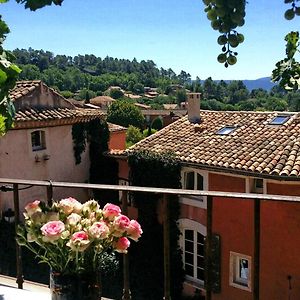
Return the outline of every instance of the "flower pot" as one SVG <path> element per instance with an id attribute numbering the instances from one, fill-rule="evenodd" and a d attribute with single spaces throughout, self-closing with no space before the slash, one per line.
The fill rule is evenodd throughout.
<path id="1" fill-rule="evenodd" d="M 70 275 L 65 275 L 51 270 L 50 275 L 50 284 L 51 300 L 97 300 L 101 299 L 100 276 L 100 272 L 93 272 L 80 274 Z"/>

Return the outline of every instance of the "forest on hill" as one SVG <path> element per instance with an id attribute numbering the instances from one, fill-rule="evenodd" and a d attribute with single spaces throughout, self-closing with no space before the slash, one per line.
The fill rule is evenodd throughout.
<path id="1" fill-rule="evenodd" d="M 287 93 L 276 85 L 269 91 L 260 88 L 249 91 L 242 81 L 215 81 L 209 77 L 203 81 L 198 77 L 193 81 L 190 74 L 183 70 L 177 75 L 172 69 L 158 68 L 152 60 L 142 61 L 114 58 L 110 57 L 100 58 L 92 54 L 78 55 L 74 57 L 63 55 L 55 55 L 49 51 L 31 49 L 17 49 L 13 50 L 17 63 L 22 70 L 19 80 L 31 80 L 38 79 L 57 90 L 64 96 L 68 98 L 82 99 L 91 98 L 104 93 L 111 86 L 120 86 L 124 91 L 143 96 L 137 101 L 149 105 L 153 108 L 161 108 L 163 103 L 179 103 L 184 101 L 186 90 L 202 93 L 201 107 L 205 109 L 218 110 L 259 110 L 300 111 L 300 91 Z M 145 87 L 156 88 L 159 95 L 154 99 L 144 97 Z M 174 85 L 183 88 L 174 90 Z"/>

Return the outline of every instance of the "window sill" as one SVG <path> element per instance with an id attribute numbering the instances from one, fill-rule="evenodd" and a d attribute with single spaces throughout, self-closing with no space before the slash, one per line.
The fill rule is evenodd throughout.
<path id="1" fill-rule="evenodd" d="M 232 287 L 240 289 L 246 291 L 251 292 L 251 287 L 250 287 L 247 285 L 245 285 L 241 283 L 234 282 L 230 282 L 230 286 L 232 286 Z"/>
<path id="2" fill-rule="evenodd" d="M 194 288 L 198 289 L 205 290 L 204 282 L 198 281 L 197 281 L 190 279 L 186 278 L 184 282 L 184 283 L 193 287 Z"/>
<path id="3" fill-rule="evenodd" d="M 35 147 L 31 149 L 33 150 L 31 151 L 35 152 L 39 151 L 46 150 L 46 147 Z"/>
<path id="4" fill-rule="evenodd" d="M 189 205 L 195 207 L 206 209 L 207 207 L 207 198 L 208 197 L 204 196 L 200 198 L 202 199 L 196 200 L 194 199 L 196 198 L 191 198 L 193 199 L 186 197 L 180 197 L 180 201 L 179 202 L 183 204 Z"/>

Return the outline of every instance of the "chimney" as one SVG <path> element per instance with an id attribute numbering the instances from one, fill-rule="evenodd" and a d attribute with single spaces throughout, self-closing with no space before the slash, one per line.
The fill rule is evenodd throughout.
<path id="1" fill-rule="evenodd" d="M 197 123 L 199 124 L 201 120 L 200 115 L 200 93 L 189 93 L 187 94 L 188 106 L 188 120 L 192 123 Z"/>

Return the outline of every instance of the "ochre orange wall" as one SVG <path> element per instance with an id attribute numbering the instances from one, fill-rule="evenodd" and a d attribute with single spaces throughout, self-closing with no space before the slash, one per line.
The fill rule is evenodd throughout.
<path id="1" fill-rule="evenodd" d="M 261 206 L 261 242 L 260 271 L 260 300 L 300 300 L 300 204 L 262 201 Z M 221 235 L 221 294 L 212 294 L 212 300 L 253 300 L 254 264 L 254 211 L 253 200 L 213 197 L 213 233 Z M 246 291 L 229 285 L 230 250 L 252 257 L 252 292 Z M 214 191 L 237 192 L 246 193 L 246 178 L 221 174 L 209 173 L 209 190 Z M 292 195 L 300 196 L 300 185 L 285 183 L 267 182 L 267 194 Z M 182 204 L 180 218 L 189 218 L 206 226 L 206 210 Z M 128 166 L 126 161 L 119 161 L 120 177 L 127 178 L 128 174 Z M 288 275 L 291 275 L 291 289 L 289 289 Z"/>
<path id="2" fill-rule="evenodd" d="M 269 202 L 263 201 L 261 205 L 261 256 L 260 299 L 266 299 L 279 300 L 286 299 L 293 300 L 300 299 L 300 205 L 295 203 Z M 296 195 L 300 196 L 300 185 L 291 185 L 282 184 L 268 183 L 267 188 L 268 194 Z M 288 276 L 291 275 L 291 289 L 289 289 L 289 283 Z"/>
<path id="3" fill-rule="evenodd" d="M 128 179 L 129 175 L 129 168 L 128 163 L 126 159 L 117 159 L 117 161 L 119 165 L 119 179 Z"/>
<path id="4" fill-rule="evenodd" d="M 205 226 L 206 226 L 206 209 L 195 207 L 189 206 L 191 205 L 181 204 L 180 209 L 180 217 L 181 219 L 184 218 L 188 219 L 193 220 L 200 223 Z"/>
<path id="5" fill-rule="evenodd" d="M 230 251 L 241 253 L 253 257 L 253 204 L 251 200 L 245 200 L 213 197 L 213 233 L 221 235 L 221 272 L 222 276 L 221 283 L 221 294 L 213 294 L 212 299 L 249 300 L 253 297 L 252 293 L 238 289 L 229 285 L 229 265 Z M 209 174 L 209 190 L 231 192 L 245 192 L 246 183 L 244 178 L 214 174 Z"/>
<path id="6" fill-rule="evenodd" d="M 122 150 L 126 149 L 126 132 L 125 130 L 123 131 L 114 131 L 110 132 L 110 134 L 109 145 L 108 145 L 110 150 L 113 149 L 118 149 Z"/>
<path id="7" fill-rule="evenodd" d="M 300 205 L 293 203 L 261 201 L 260 275 L 260 300 L 281 300 L 285 299 L 293 300 L 300 299 Z M 214 197 L 213 204 L 213 233 L 220 234 L 221 238 L 221 269 L 222 277 L 220 294 L 213 294 L 212 299 L 215 300 L 223 299 L 238 300 L 242 299 L 249 300 L 253 298 L 253 293 L 236 288 L 229 285 L 229 255 L 231 251 L 251 256 L 252 260 L 252 289 L 253 291 L 254 251 L 254 223 L 253 200 L 233 199 L 223 199 Z M 210 174 L 209 179 L 209 189 L 217 191 L 245 192 L 245 179 L 231 176 Z M 268 182 L 267 187 L 267 194 L 292 195 L 300 196 L 300 185 L 285 183 Z M 291 289 L 289 289 L 289 285 L 288 276 L 291 276 Z"/>

